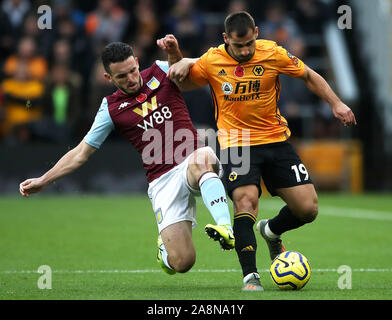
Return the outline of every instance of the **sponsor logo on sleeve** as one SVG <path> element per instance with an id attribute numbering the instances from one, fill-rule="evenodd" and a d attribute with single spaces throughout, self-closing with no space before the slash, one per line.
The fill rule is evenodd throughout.
<path id="1" fill-rule="evenodd" d="M 297 67 L 299 66 L 299 62 L 297 57 L 293 56 L 290 52 L 287 51 L 287 55 L 291 60 L 293 64 Z"/>

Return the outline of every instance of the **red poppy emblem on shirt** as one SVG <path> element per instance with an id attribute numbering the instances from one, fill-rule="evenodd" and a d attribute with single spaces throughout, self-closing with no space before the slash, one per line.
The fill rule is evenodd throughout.
<path id="1" fill-rule="evenodd" d="M 145 93 L 141 93 L 137 98 L 136 96 L 136 100 L 140 103 L 144 102 L 146 100 L 147 96 Z"/>
<path id="2" fill-rule="evenodd" d="M 243 77 L 244 75 L 244 67 L 241 65 L 237 65 L 234 71 L 235 76 L 239 77 Z"/>

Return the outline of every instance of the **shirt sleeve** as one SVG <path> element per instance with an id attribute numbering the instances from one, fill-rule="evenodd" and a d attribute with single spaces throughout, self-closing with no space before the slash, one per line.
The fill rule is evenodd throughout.
<path id="1" fill-rule="evenodd" d="M 157 64 L 159 68 L 167 74 L 169 69 L 169 65 L 168 61 L 166 61 L 156 60 L 156 64 Z"/>
<path id="2" fill-rule="evenodd" d="M 208 57 L 211 49 L 201 56 L 191 68 L 189 74 L 189 80 L 199 86 L 203 86 L 207 84 L 208 82 L 208 71 L 207 73 L 208 65 Z"/>
<path id="3" fill-rule="evenodd" d="M 107 100 L 108 99 L 104 98 L 99 109 L 97 113 L 94 121 L 91 128 L 84 138 L 84 141 L 91 146 L 97 149 L 99 149 L 102 144 L 114 128 L 114 125 L 111 118 L 108 109 L 108 105 Z"/>
<path id="4" fill-rule="evenodd" d="M 287 50 L 280 46 L 279 45 L 276 49 L 276 66 L 279 72 L 293 77 L 298 77 L 302 76 L 305 70 L 305 65 L 303 61 L 296 57 L 290 54 Z"/>

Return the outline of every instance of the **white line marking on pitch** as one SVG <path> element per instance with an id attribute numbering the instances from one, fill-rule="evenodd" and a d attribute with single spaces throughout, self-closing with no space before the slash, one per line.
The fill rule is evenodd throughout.
<path id="1" fill-rule="evenodd" d="M 140 270 L 53 270 L 52 273 L 65 274 L 78 274 L 101 273 L 106 273 L 110 274 L 119 273 L 117 274 L 124 273 L 140 274 L 149 273 L 159 273 L 163 271 L 156 269 L 142 269 Z M 228 273 L 232 272 L 237 273 L 243 272 L 239 269 L 194 269 L 189 272 L 198 273 Z M 352 271 L 355 272 L 392 272 L 392 268 L 353 268 Z M 35 270 L 7 270 L 3 271 L 0 271 L 0 274 L 35 274 L 39 273 Z M 318 269 L 312 269 L 312 272 L 337 272 L 337 268 L 320 268 Z M 260 272 L 269 272 L 269 269 L 264 269 Z"/>
<path id="2" fill-rule="evenodd" d="M 388 221 L 392 221 L 392 211 L 372 210 L 371 209 L 355 208 L 334 206 L 319 204 L 319 216 L 332 216 L 346 218 L 367 219 L 371 220 Z M 278 212 L 284 204 L 284 202 L 278 199 L 260 199 L 260 211 L 262 212 L 263 210 L 274 211 Z"/>
<path id="3" fill-rule="evenodd" d="M 392 221 L 392 212 L 388 211 L 373 210 L 360 208 L 353 208 L 343 207 L 324 205 L 319 205 L 319 215 L 342 217 L 349 218 L 366 219 L 384 221 Z M 283 202 L 272 200 L 268 200 L 264 202 L 261 200 L 261 211 L 264 209 L 274 211 L 280 210 L 283 205 Z"/>

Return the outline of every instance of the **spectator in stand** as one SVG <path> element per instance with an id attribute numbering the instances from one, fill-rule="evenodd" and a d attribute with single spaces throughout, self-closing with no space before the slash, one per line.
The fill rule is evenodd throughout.
<path id="1" fill-rule="evenodd" d="M 184 56 L 199 56 L 207 44 L 205 36 L 207 31 L 208 35 L 212 35 L 214 39 L 217 38 L 214 27 L 212 30 L 206 30 L 203 16 L 199 10 L 197 9 L 193 0 L 176 0 L 174 6 L 168 13 L 166 18 L 163 22 L 166 33 L 170 33 L 175 34 L 183 51 Z M 210 98 L 210 92 L 204 88 L 198 88 L 196 91 L 183 92 L 184 101 L 186 101 L 191 118 L 196 128 L 199 129 L 215 128 L 215 122 L 213 118 L 213 107 Z M 205 137 L 200 137 L 204 139 Z"/>
<path id="2" fill-rule="evenodd" d="M 143 69 L 152 64 L 156 59 L 157 52 L 156 41 L 160 27 L 159 18 L 156 13 L 154 1 L 148 0 L 139 0 L 136 5 L 132 10 L 133 14 L 132 23 L 128 24 L 127 35 L 124 40 L 129 43 L 132 42 L 135 55 L 143 58 L 140 65 L 140 69 Z"/>
<path id="3" fill-rule="evenodd" d="M 123 37 L 128 21 L 127 13 L 118 5 L 116 0 L 98 0 L 98 7 L 87 15 L 85 23 L 85 29 L 88 36 L 90 36 L 93 42 L 93 46 L 100 51 L 104 45 L 110 42 L 120 41 Z"/>
<path id="4" fill-rule="evenodd" d="M 28 37 L 22 37 L 18 44 L 18 48 L 17 53 L 10 56 L 6 59 L 4 66 L 4 74 L 9 77 L 14 75 L 16 73 L 18 66 L 22 64 L 26 66 L 28 74 L 28 77 L 35 79 L 42 80 L 46 76 L 48 67 L 46 59 L 40 56 L 36 55 L 36 44 L 34 38 L 26 36 Z"/>
<path id="5" fill-rule="evenodd" d="M 5 0 L 1 3 L 0 12 L 0 63 L 13 52 L 15 43 L 23 34 L 23 26 L 25 19 L 29 12 L 31 7 L 30 1 L 26 0 Z"/>
<path id="6" fill-rule="evenodd" d="M 88 109 L 86 113 L 86 129 L 82 131 L 85 132 L 89 129 L 90 124 L 94 119 L 97 113 L 99 107 L 102 101 L 102 96 L 108 96 L 116 91 L 116 87 L 105 79 L 103 75 L 105 72 L 101 59 L 97 59 L 91 74 L 89 81 Z"/>
<path id="7" fill-rule="evenodd" d="M 319 57 L 324 55 L 324 46 L 321 44 L 324 42 L 322 38 L 320 38 L 323 32 L 323 28 L 330 15 L 334 13 L 329 10 L 331 10 L 330 6 L 322 3 L 322 1 L 316 0 L 295 0 L 295 6 L 293 12 L 293 17 L 297 22 L 300 29 L 302 33 L 308 48 L 309 55 Z"/>
<path id="8" fill-rule="evenodd" d="M 51 65 L 63 65 L 67 66 L 68 70 L 68 78 L 74 87 L 79 88 L 82 86 L 82 79 L 81 75 L 77 72 L 73 70 L 73 64 L 72 49 L 68 39 L 59 39 L 54 43 L 52 53 L 51 61 Z"/>
<path id="9" fill-rule="evenodd" d="M 307 52 L 309 56 L 316 57 L 323 57 L 325 54 L 325 46 L 322 38 L 323 30 L 326 22 L 337 13 L 333 11 L 334 6 L 330 6 L 319 0 L 296 0 L 294 5 L 293 16 L 297 22 L 302 33 L 307 47 Z M 316 103 L 318 108 L 314 108 L 313 133 L 313 138 L 320 139 L 333 139 L 339 137 L 340 131 L 339 126 L 335 123 L 333 115 L 329 107 L 322 101 L 318 100 Z M 322 69 L 317 72 L 323 75 L 324 70 Z"/>
<path id="10" fill-rule="evenodd" d="M 71 0 L 54 0 L 52 1 L 53 5 L 53 13 L 56 21 L 57 20 L 61 20 L 66 18 L 70 18 L 75 24 L 78 28 L 84 28 L 85 22 L 85 13 L 78 9 L 74 7 Z"/>
<path id="11" fill-rule="evenodd" d="M 326 5 L 321 1 L 317 0 L 295 0 L 295 7 L 293 11 L 293 15 L 303 33 L 307 33 L 311 34 L 316 33 L 321 33 L 324 23 L 328 18 L 330 14 L 330 7 Z"/>
<path id="12" fill-rule="evenodd" d="M 265 17 L 265 21 L 261 23 L 259 28 L 261 32 L 260 38 L 276 41 L 280 46 L 287 47 L 290 39 L 296 38 L 301 36 L 300 31 L 295 21 L 288 16 L 283 3 L 278 1 L 273 1 L 268 7 L 266 11 Z"/>
<path id="13" fill-rule="evenodd" d="M 200 56 L 202 48 L 201 45 L 204 41 L 203 34 L 204 36 L 204 20 L 202 14 L 195 8 L 193 0 L 176 0 L 176 3 L 166 19 L 165 24 L 166 33 L 175 34 L 183 51 L 184 56 Z"/>
<path id="14" fill-rule="evenodd" d="M 311 117 L 314 112 L 314 105 L 320 104 L 317 96 L 311 93 L 304 83 L 286 75 L 283 74 L 279 76 L 282 89 L 280 92 L 279 109 L 288 122 L 292 132 L 292 139 L 301 138 L 310 138 L 303 136 L 303 117 L 307 110 L 309 110 L 308 116 Z M 302 60 L 307 60 L 306 46 L 302 38 L 289 39 L 288 43 L 287 50 L 294 56 Z M 306 107 L 311 107 L 310 110 Z M 305 124 L 308 126 L 309 122 Z"/>
<path id="15" fill-rule="evenodd" d="M 243 11 L 248 11 L 248 5 L 247 1 L 243 0 L 231 0 L 228 7 L 227 14 Z"/>
<path id="16" fill-rule="evenodd" d="M 94 51 L 88 38 L 85 32 L 84 28 L 79 28 L 73 20 L 69 17 L 66 17 L 56 22 L 56 39 L 63 39 L 67 40 L 70 46 L 71 50 L 71 68 L 78 71 L 81 75 L 86 82 L 92 67 L 91 54 L 94 54 Z"/>
<path id="17" fill-rule="evenodd" d="M 7 138 L 7 141 L 27 142 L 31 140 L 31 131 L 29 127 L 30 123 L 39 119 L 42 117 L 42 109 L 41 100 L 44 94 L 44 86 L 41 80 L 32 77 L 31 71 L 27 61 L 21 59 L 15 66 L 12 76 L 3 80 L 0 85 L 3 96 L 2 117 L 1 126 L 0 124 L 2 138 Z"/>
<path id="18" fill-rule="evenodd" d="M 36 45 L 36 54 L 43 57 L 48 58 L 55 36 L 55 31 L 52 29 L 39 30 L 37 22 L 37 12 L 32 12 L 25 17 L 23 28 L 24 26 L 23 36 L 26 37 L 33 38 Z"/>
<path id="19" fill-rule="evenodd" d="M 95 57 L 91 41 L 86 34 L 84 26 L 79 26 L 72 17 L 73 9 L 65 10 L 60 10 L 59 15 L 55 18 L 54 29 L 56 34 L 55 38 L 59 39 L 53 43 L 52 54 L 51 59 L 52 65 L 57 64 L 67 64 L 70 74 L 74 78 L 81 78 L 82 91 L 86 92 L 88 89 L 88 80 L 93 64 Z M 87 95 L 81 96 L 81 105 L 87 105 Z M 76 70 L 79 76 L 74 77 Z M 59 61 L 62 59 L 66 59 L 68 61 Z M 90 59 L 93 55 L 94 59 Z"/>
<path id="20" fill-rule="evenodd" d="M 50 74 L 48 83 L 46 84 L 45 93 L 43 97 L 43 118 L 31 124 L 31 129 L 34 136 L 42 141 L 52 141 L 58 143 L 63 143 L 70 142 L 75 134 L 75 129 L 79 122 L 80 110 L 81 105 L 80 100 L 79 88 L 71 81 L 70 70 L 67 64 L 57 64 L 52 67 Z"/>

